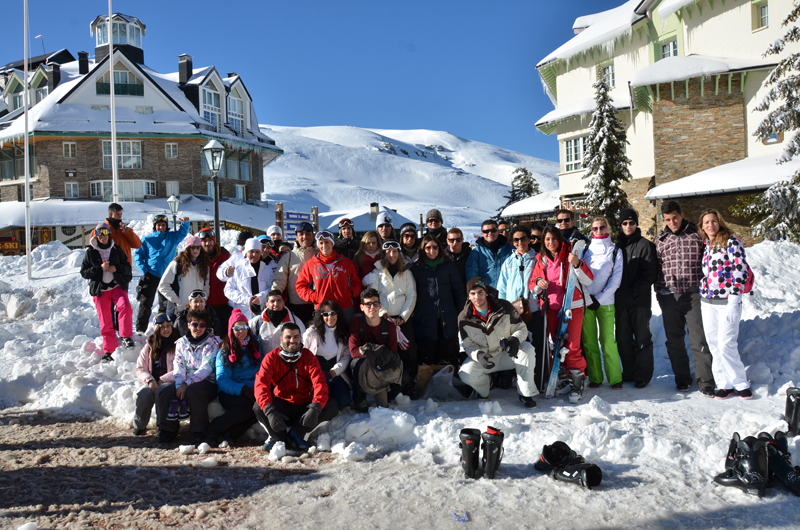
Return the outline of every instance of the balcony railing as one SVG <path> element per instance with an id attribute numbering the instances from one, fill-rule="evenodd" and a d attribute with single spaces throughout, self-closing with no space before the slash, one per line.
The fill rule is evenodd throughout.
<path id="1" fill-rule="evenodd" d="M 129 84 L 115 83 L 114 86 L 115 95 L 128 96 L 144 96 L 144 84 Z M 110 83 L 96 82 L 96 95 L 110 95 Z"/>

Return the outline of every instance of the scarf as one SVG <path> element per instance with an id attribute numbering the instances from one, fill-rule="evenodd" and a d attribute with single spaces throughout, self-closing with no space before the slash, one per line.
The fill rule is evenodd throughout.
<path id="1" fill-rule="evenodd" d="M 284 309 L 280 311 L 274 311 L 269 309 L 265 310 L 269 321 L 271 322 L 273 326 L 278 326 L 284 319 L 288 315 L 288 311 L 284 306 Z"/>
<path id="2" fill-rule="evenodd" d="M 593 232 L 592 236 L 592 239 L 605 239 L 610 237 L 610 235 L 608 232 L 603 235 L 595 235 Z"/>
<path id="3" fill-rule="evenodd" d="M 110 217 L 109 216 L 106 220 L 110 227 L 115 228 L 113 229 L 118 230 L 120 227 L 121 220 L 118 220 L 114 218 Z"/>
<path id="4" fill-rule="evenodd" d="M 196 338 L 191 335 L 191 330 L 187 332 L 186 337 L 190 344 L 196 346 L 200 344 L 208 338 L 209 334 L 208 326 L 202 336 Z"/>
<path id="5" fill-rule="evenodd" d="M 441 257 L 438 257 L 434 260 L 426 259 L 426 264 L 430 267 L 435 271 L 438 266 L 444 262 L 444 258 L 440 256 Z"/>

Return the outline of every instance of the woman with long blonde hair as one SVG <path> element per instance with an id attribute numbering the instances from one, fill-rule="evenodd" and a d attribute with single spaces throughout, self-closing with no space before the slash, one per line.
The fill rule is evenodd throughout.
<path id="1" fill-rule="evenodd" d="M 736 393 L 743 398 L 751 398 L 752 394 L 738 349 L 738 337 L 742 308 L 742 295 L 751 272 L 747 264 L 744 246 L 725 222 L 721 214 L 716 209 L 707 209 L 700 213 L 698 225 L 699 231 L 705 243 L 702 265 L 703 276 L 700 287 L 702 320 L 706 338 L 712 358 L 712 371 L 717 389 L 714 396 L 722 400 Z"/>
<path id="2" fill-rule="evenodd" d="M 358 271 L 359 279 L 363 279 L 368 274 L 375 268 L 375 263 L 379 261 L 381 257 L 381 252 L 378 233 L 375 231 L 367 231 L 361 239 L 360 245 L 355 257 L 355 263 Z"/>

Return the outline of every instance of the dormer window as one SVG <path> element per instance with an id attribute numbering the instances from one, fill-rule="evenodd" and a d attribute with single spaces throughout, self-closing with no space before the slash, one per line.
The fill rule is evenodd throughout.
<path id="1" fill-rule="evenodd" d="M 218 133 L 221 122 L 220 96 L 214 85 L 209 82 L 208 84 L 202 87 L 202 108 L 203 118 L 212 124 L 214 128 Z"/>
<path id="2" fill-rule="evenodd" d="M 136 77 L 133 73 L 127 70 L 123 64 L 117 63 L 114 70 L 114 85 L 115 95 L 126 96 L 144 96 L 144 87 L 141 80 Z M 96 85 L 96 95 L 106 95 L 110 94 L 110 77 L 107 72 Z"/>
<path id="3" fill-rule="evenodd" d="M 242 100 L 232 96 L 229 96 L 228 101 L 228 122 L 230 127 L 240 136 L 243 132 L 243 126 L 244 122 L 243 117 L 243 104 Z"/>
<path id="4" fill-rule="evenodd" d="M 123 21 L 115 22 L 111 23 L 111 36 L 114 44 L 119 44 L 123 45 L 128 44 L 136 47 L 141 48 L 142 28 L 134 22 L 129 23 Z M 108 45 L 109 34 L 107 22 L 99 22 L 96 27 L 96 46 Z"/>

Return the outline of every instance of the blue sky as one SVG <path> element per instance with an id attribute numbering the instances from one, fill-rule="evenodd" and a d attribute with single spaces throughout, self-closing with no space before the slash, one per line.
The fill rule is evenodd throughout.
<path id="1" fill-rule="evenodd" d="M 575 17 L 620 6 L 624 0 L 570 0 L 552 3 L 539 0 L 483 2 L 469 0 L 385 2 L 373 1 L 292 1 L 286 2 L 230 0 L 223 2 L 172 0 L 114 0 L 113 10 L 140 18 L 148 28 L 143 43 L 146 64 L 160 72 L 176 71 L 178 54 L 193 54 L 195 67 L 215 65 L 222 74 L 233 71 L 240 73 L 253 97 L 260 122 L 289 126 L 345 125 L 390 129 L 435 129 L 557 161 L 557 141 L 535 130 L 534 122 L 553 108 L 543 91 L 534 64 L 573 35 L 571 27 Z M 31 55 L 42 54 L 42 42 L 32 36 L 43 34 L 47 52 L 67 47 L 75 56 L 79 50 L 94 53 L 94 41 L 89 32 L 89 22 L 108 9 L 106 1 L 65 2 L 50 0 L 29 0 Z M 0 37 L 0 65 L 22 58 L 22 0 L 5 0 L 4 5 L 4 29 Z"/>

